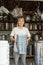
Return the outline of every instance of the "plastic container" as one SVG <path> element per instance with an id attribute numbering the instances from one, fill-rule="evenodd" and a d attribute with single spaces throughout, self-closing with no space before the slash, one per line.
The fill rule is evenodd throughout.
<path id="1" fill-rule="evenodd" d="M 35 64 L 38 65 L 43 65 L 43 41 L 37 41 L 39 42 L 35 43 Z"/>
<path id="2" fill-rule="evenodd" d="M 8 41 L 2 40 L 0 40 L 0 65 L 9 65 L 9 45 Z"/>

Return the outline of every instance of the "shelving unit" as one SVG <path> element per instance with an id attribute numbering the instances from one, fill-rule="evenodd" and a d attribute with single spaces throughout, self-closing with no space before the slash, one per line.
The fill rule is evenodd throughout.
<path id="1" fill-rule="evenodd" d="M 0 39 L 4 40 L 5 39 L 6 40 L 6 39 L 9 40 L 9 38 L 8 38 L 10 36 L 11 30 L 13 29 L 13 27 L 15 27 L 16 26 L 16 22 L 13 21 L 9 21 L 7 20 L 7 22 L 6 21 L 0 21 L 0 31 L 2 33 L 2 35 L 0 35 Z M 29 21 L 29 22 L 25 22 L 25 26 L 28 27 L 29 30 L 30 30 L 31 34 L 34 31 L 35 34 L 36 32 L 42 32 L 43 31 L 43 22 L 41 21 L 39 22 L 39 21 L 36 22 L 36 21 Z M 28 46 L 27 51 L 28 51 L 27 56 L 28 58 L 34 58 L 35 55 L 35 52 L 34 52 L 34 42 L 33 43 L 31 42 L 30 45 Z M 12 44 L 10 44 L 10 52 L 11 52 L 10 58 L 13 58 L 13 45 Z M 33 46 L 33 47 L 30 47 L 30 46 Z M 8 33 L 6 34 L 6 32 Z M 29 53 L 31 53 L 29 54 Z M 5 32 L 5 33 L 4 33 Z M 32 44 L 31 43 L 32 43 Z M 30 47 L 30 48 L 29 47 Z M 33 52 L 34 52 L 34 53 Z"/>
<path id="2" fill-rule="evenodd" d="M 43 29 L 43 21 L 36 21 L 38 22 L 34 21 L 29 21 L 31 22 L 25 22 L 25 26 L 28 27 L 29 30 L 32 31 L 42 31 Z M 7 21 L 8 22 L 3 21 L 3 23 L 1 20 L 0 25 L 0 31 L 11 31 L 13 28 L 14 27 L 16 26 L 16 22 L 12 21 L 11 22 Z"/>
<path id="3" fill-rule="evenodd" d="M 30 18 L 31 20 L 28 21 L 25 21 L 25 26 L 28 28 L 31 34 L 32 37 L 31 37 L 31 39 L 27 48 L 27 58 L 28 58 L 27 60 L 28 60 L 29 65 L 35 65 L 35 36 L 38 35 L 38 41 L 40 39 L 41 36 L 43 38 L 43 21 L 41 21 L 40 17 L 39 18 L 36 16 L 36 18 L 34 19 L 34 14 L 36 11 L 39 5 L 39 9 L 41 11 L 42 14 L 42 11 L 43 11 L 43 2 L 40 1 L 38 2 L 38 1 L 23 1 L 23 0 L 19 0 L 18 2 L 17 0 L 3 0 L 2 2 L 0 1 L 0 7 L 1 5 L 4 5 L 9 11 L 11 13 L 13 10 L 18 5 L 18 7 L 19 7 L 23 9 L 23 14 L 24 14 L 24 16 L 26 16 L 25 19 L 27 16 L 30 16 Z M 16 25 L 16 19 L 11 14 L 9 15 L 9 14 L 7 15 L 7 14 L 3 13 L 2 15 L 0 11 L 0 40 L 8 40 L 9 41 L 9 45 L 10 45 L 10 59 L 11 61 L 15 61 L 13 60 L 13 47 L 14 47 L 14 45 L 13 42 L 12 43 L 9 37 L 11 32 L 12 31 L 13 27 L 18 26 Z M 14 62 L 11 62 L 11 64 Z M 2 16 L 2 19 L 1 16 Z M 25 5 L 25 4 L 27 4 Z M 38 13 L 37 13 L 38 14 Z M 4 15 L 3 14 L 4 14 Z M 11 15 L 11 16 L 10 16 Z M 36 19 L 37 18 L 37 19 Z M 37 37 L 36 37 L 37 38 Z"/>
<path id="4" fill-rule="evenodd" d="M 33 39 L 35 35 L 37 34 L 39 37 L 40 38 L 40 36 L 42 36 L 43 33 L 43 21 L 40 20 L 40 21 L 32 21 L 32 20 L 28 21 L 25 22 L 25 25 L 28 28 L 32 36 L 33 35 L 33 37 L 31 38 L 32 39 L 29 43 L 31 44 L 28 45 L 28 47 L 27 47 L 27 52 L 29 52 L 27 53 L 27 57 L 29 57 L 29 58 L 34 58 L 35 55 L 34 44 L 35 42 L 34 39 Z M 18 26 L 16 25 L 16 20 L 12 16 L 5 15 L 5 16 L 8 16 L 8 17 L 2 19 L 0 19 L 0 41 L 2 39 L 2 40 L 8 40 L 9 41 L 10 39 L 9 38 L 11 31 L 12 31 L 13 27 Z M 27 2 L 26 1 L 23 2 L 23 1 L 20 1 L 20 2 L 18 1 L 20 4 L 19 4 L 19 7 L 23 8 L 23 14 L 25 14 L 25 16 L 27 16 L 32 14 L 33 15 L 33 12 L 35 12 L 35 9 L 37 8 L 38 5 L 37 2 L 29 2 L 29 1 Z M 13 4 L 16 4 L 15 6 L 18 5 L 16 4 L 16 1 L 13 2 L 13 1 L 9 1 L 7 2 L 6 0 L 5 2 L 3 1 L 5 3 L 6 8 L 8 8 L 9 11 L 12 10 L 12 7 L 14 9 L 14 5 Z M 11 55 L 10 55 L 10 58 L 13 58 L 13 46 L 15 46 L 10 42 L 10 51 L 11 53 L 10 53 Z M 40 4 L 43 4 L 41 1 Z M 42 34 L 39 35 L 39 33 L 42 33 Z M 25 6 L 24 4 L 26 4 Z M 32 5 L 31 7 L 30 5 Z M 11 3 L 12 2 L 12 3 Z M 15 3 L 14 3 L 15 2 Z M 13 3 L 13 4 L 12 3 Z M 10 5 L 9 4 L 10 4 Z M 28 5 L 27 4 L 28 4 Z M 0 16 L 1 16 L 1 15 Z M 36 20 L 36 19 L 35 19 Z M 37 34 L 38 33 L 38 34 Z"/>

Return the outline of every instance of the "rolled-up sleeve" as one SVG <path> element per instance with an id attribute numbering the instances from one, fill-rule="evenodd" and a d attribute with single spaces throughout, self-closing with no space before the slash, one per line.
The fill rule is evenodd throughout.
<path id="1" fill-rule="evenodd" d="M 31 37 L 31 35 L 28 29 L 27 28 L 27 33 L 28 37 Z"/>
<path id="2" fill-rule="evenodd" d="M 15 34 L 15 29 L 12 29 L 12 31 L 10 35 L 10 36 L 14 36 Z"/>

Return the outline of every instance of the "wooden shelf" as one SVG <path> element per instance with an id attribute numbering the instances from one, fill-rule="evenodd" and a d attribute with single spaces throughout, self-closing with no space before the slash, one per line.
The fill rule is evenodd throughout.
<path id="1" fill-rule="evenodd" d="M 31 31 L 43 31 L 43 30 L 28 30 Z"/>
<path id="2" fill-rule="evenodd" d="M 39 32 L 39 31 L 42 31 L 43 21 L 27 21 L 26 23 L 30 24 L 27 26 L 30 32 L 34 31 L 35 33 L 37 31 Z M 0 21 L 0 25 L 1 25 L 1 23 L 4 23 L 2 26 L 5 24 L 5 27 L 3 28 L 0 27 L 1 30 L 0 31 L 3 33 L 4 31 L 7 31 L 7 32 L 10 31 L 11 32 L 13 27 L 8 27 L 8 28 L 6 28 L 6 24 L 5 23 L 8 23 L 8 24 L 11 23 L 11 25 L 10 26 L 12 25 L 12 23 L 14 23 L 14 27 L 16 25 L 17 22 L 15 20 L 5 20 L 5 21 Z M 12 49 L 10 50 L 11 55 L 10 56 L 11 59 L 13 59 L 13 45 L 10 45 L 10 49 Z M 31 58 L 34 59 L 35 58 L 35 55 L 27 55 L 27 58 Z M 34 52 L 34 48 L 32 47 L 33 49 L 32 49 L 32 52 Z M 38 27 L 38 25 L 41 25 L 41 28 L 40 27 Z M 36 24 L 36 28 L 34 28 L 35 25 L 34 24 Z M 32 23 L 32 28 L 30 27 Z M 29 45 L 34 45 L 34 44 L 29 44 Z M 31 53 L 34 54 L 34 53 Z M 37 24 L 39 24 L 37 25 Z M 8 25 L 9 26 L 9 25 Z M 34 25 L 34 26 L 33 26 Z M 29 27 L 28 27 L 29 26 Z"/>
<path id="3" fill-rule="evenodd" d="M 0 20 L 0 23 L 8 22 L 9 23 L 18 23 L 14 20 L 16 19 L 12 20 Z M 39 20 L 41 21 L 35 21 L 29 20 L 31 21 L 27 21 L 24 23 L 43 23 L 43 21 Z"/>
<path id="4" fill-rule="evenodd" d="M 34 55 L 27 55 L 27 58 L 34 58 Z M 13 56 L 10 56 L 10 58 L 13 58 Z"/>
<path id="5" fill-rule="evenodd" d="M 1 31 L 13 31 L 11 30 L 0 30 Z"/>
<path id="6" fill-rule="evenodd" d="M 35 56 L 33 55 L 27 55 L 27 57 L 32 58 Z"/>
<path id="7" fill-rule="evenodd" d="M 43 21 L 26 21 L 26 23 L 35 23 L 35 24 L 39 23 L 43 23 Z"/>
<path id="8" fill-rule="evenodd" d="M 6 23 L 4 22 L 10 23 L 15 22 L 13 23 L 18 23 L 14 21 L 16 20 L 4 20 L 6 21 L 0 20 L 0 23 Z"/>
<path id="9" fill-rule="evenodd" d="M 43 30 L 28 30 L 31 31 L 43 31 Z M 11 30 L 0 30 L 1 31 L 13 31 Z"/>

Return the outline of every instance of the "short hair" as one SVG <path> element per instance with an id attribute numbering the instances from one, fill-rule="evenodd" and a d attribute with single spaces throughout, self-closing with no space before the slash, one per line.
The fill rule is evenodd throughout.
<path id="1" fill-rule="evenodd" d="M 21 16 L 17 17 L 17 22 L 19 18 L 24 18 L 24 20 L 25 20 L 24 16 Z"/>

